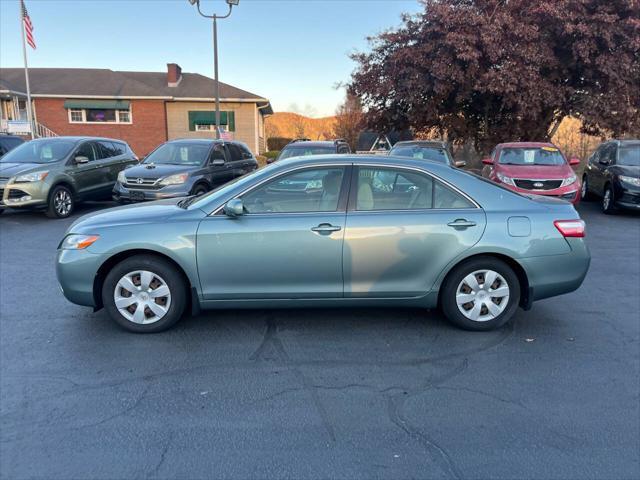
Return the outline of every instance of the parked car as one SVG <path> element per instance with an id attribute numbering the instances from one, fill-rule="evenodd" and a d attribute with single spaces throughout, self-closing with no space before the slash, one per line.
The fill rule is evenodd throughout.
<path id="1" fill-rule="evenodd" d="M 271 163 L 293 157 L 302 156 L 336 154 L 350 154 L 351 150 L 346 140 L 340 139 L 329 141 L 312 141 L 303 137 L 302 139 L 295 139 L 284 147 L 275 159 L 267 159 L 268 163 Z"/>
<path id="2" fill-rule="evenodd" d="M 600 145 L 588 160 L 582 179 L 582 198 L 586 200 L 593 196 L 602 197 L 602 210 L 608 214 L 613 213 L 617 207 L 636 210 L 640 210 L 640 140 L 611 140 Z"/>
<path id="3" fill-rule="evenodd" d="M 117 139 L 86 137 L 53 137 L 33 140 L 23 144 L 12 150 L 0 159 L 0 211 L 5 208 L 44 208 L 50 218 L 64 218 L 70 215 L 79 201 L 110 199 L 113 186 L 120 171 L 129 165 L 137 163 L 138 159 L 127 143 Z"/>
<path id="4" fill-rule="evenodd" d="M 204 194 L 213 188 L 257 169 L 258 162 L 246 145 L 240 142 L 205 139 L 183 139 L 166 142 L 153 151 L 138 165 L 121 172 L 113 189 L 113 199 L 121 203 L 154 200 Z"/>
<path id="5" fill-rule="evenodd" d="M 556 197 L 577 204 L 580 199 L 580 182 L 571 166 L 580 165 L 580 159 L 574 158 L 568 161 L 558 147 L 550 143 L 528 142 L 516 142 L 497 145 L 489 158 L 483 159 L 483 163 L 488 166 L 483 169 L 482 175 L 491 180 L 519 193 L 542 195 Z"/>
<path id="6" fill-rule="evenodd" d="M 0 134 L 0 158 L 13 149 L 25 143 L 24 139 L 18 136 Z"/>
<path id="7" fill-rule="evenodd" d="M 103 211 L 74 222 L 61 241 L 57 254 L 57 278 L 68 301 L 106 311 L 123 328 L 136 332 L 157 332 L 172 326 L 188 308 L 194 313 L 200 309 L 362 306 L 442 308 L 449 321 L 469 330 L 488 330 L 505 324 L 519 307 L 530 308 L 533 301 L 573 291 L 580 286 L 589 268 L 590 254 L 584 241 L 585 225 L 570 203 L 542 196 L 525 197 L 472 174 L 437 163 L 387 157 L 346 155 L 293 158 L 256 171 L 203 196 L 173 199 Z M 306 188 L 286 189 L 286 185 L 311 177 Z"/>
<path id="8" fill-rule="evenodd" d="M 397 142 L 389 152 L 389 156 L 395 156 L 434 161 L 457 167 L 464 167 L 467 163 L 463 161 L 454 161 L 453 157 L 446 142 L 442 141 L 405 141 Z"/>

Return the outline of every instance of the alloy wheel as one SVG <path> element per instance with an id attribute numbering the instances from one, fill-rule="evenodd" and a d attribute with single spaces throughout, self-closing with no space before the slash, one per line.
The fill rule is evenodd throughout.
<path id="1" fill-rule="evenodd" d="M 582 199 L 585 199 L 587 195 L 588 192 L 587 179 L 585 176 L 583 179 L 581 190 L 581 195 Z"/>
<path id="2" fill-rule="evenodd" d="M 507 282 L 502 275 L 492 270 L 479 270 L 471 273 L 464 277 L 457 287 L 456 294 L 456 303 L 460 312 L 470 320 L 478 322 L 483 322 L 491 320 L 497 317 L 505 311 L 509 302 L 510 290 Z"/>
<path id="3" fill-rule="evenodd" d="M 57 214 L 62 217 L 69 215 L 72 207 L 72 199 L 70 194 L 67 190 L 61 189 L 55 193 L 54 202 L 54 208 Z"/>
<path id="4" fill-rule="evenodd" d="M 611 189 L 607 188 L 605 191 L 603 199 L 603 207 L 604 211 L 608 211 L 611 205 Z"/>
<path id="5" fill-rule="evenodd" d="M 171 305 L 171 291 L 163 278 L 153 272 L 142 270 L 128 273 L 121 278 L 116 285 L 114 293 L 114 300 L 116 307 L 121 315 L 128 320 L 134 323 L 146 325 L 156 323 L 166 315 Z"/>

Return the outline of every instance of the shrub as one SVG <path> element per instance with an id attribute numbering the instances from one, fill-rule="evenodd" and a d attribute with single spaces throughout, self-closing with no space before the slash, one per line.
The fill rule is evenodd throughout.
<path id="1" fill-rule="evenodd" d="M 263 155 L 264 156 L 267 158 L 272 159 L 276 158 L 279 154 L 280 152 L 279 150 L 276 150 L 272 151 L 264 152 Z"/>

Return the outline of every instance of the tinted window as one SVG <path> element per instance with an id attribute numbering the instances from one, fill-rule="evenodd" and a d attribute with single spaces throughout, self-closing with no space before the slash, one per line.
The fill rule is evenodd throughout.
<path id="1" fill-rule="evenodd" d="M 359 168 L 356 204 L 356 209 L 361 211 L 382 210 L 410 210 L 440 208 L 472 208 L 472 204 L 462 196 L 442 184 L 428 175 L 400 169 L 378 168 Z"/>
<path id="2" fill-rule="evenodd" d="M 216 145 L 213 149 L 211 153 L 210 159 L 211 161 L 216 160 L 221 160 L 226 161 L 226 159 L 224 151 L 224 147 L 221 145 Z"/>
<path id="3" fill-rule="evenodd" d="M 81 144 L 77 151 L 75 152 L 75 156 L 82 156 L 87 157 L 90 161 L 94 161 L 96 158 L 95 154 L 94 149 L 92 146 L 92 142 L 86 142 L 82 144 Z"/>
<path id="4" fill-rule="evenodd" d="M 98 141 L 97 144 L 99 150 L 100 158 L 110 158 L 114 157 L 118 155 L 117 151 L 114 146 L 113 143 L 105 141 Z"/>
<path id="5" fill-rule="evenodd" d="M 440 148 L 434 147 L 414 146 L 403 146 L 395 147 L 391 150 L 390 155 L 398 156 L 417 159 L 435 161 L 440 163 L 449 164 L 451 163 L 450 158 L 446 150 Z"/>
<path id="6" fill-rule="evenodd" d="M 61 160 L 67 156 L 75 146 L 75 142 L 66 140 L 56 140 L 45 139 L 41 140 L 33 140 L 23 144 L 12 150 L 2 157 L 1 162 L 6 163 L 49 163 Z"/>
<path id="7" fill-rule="evenodd" d="M 239 144 L 237 145 L 241 152 L 242 156 L 242 158 L 247 159 L 251 159 L 253 158 L 253 154 L 251 152 L 246 146 Z"/>
<path id="8" fill-rule="evenodd" d="M 283 150 L 279 156 L 278 160 L 299 156 L 306 156 L 327 154 L 331 154 L 336 153 L 335 147 L 331 146 L 298 146 L 294 147 L 287 147 Z"/>
<path id="9" fill-rule="evenodd" d="M 231 161 L 237 161 L 242 159 L 243 158 L 242 153 L 239 147 L 235 144 L 227 144 L 227 146 L 230 156 Z"/>
<path id="10" fill-rule="evenodd" d="M 564 158 L 558 149 L 554 147 L 536 147 L 532 148 L 503 148 L 500 154 L 499 163 L 507 165 L 562 165 L 566 163 Z"/>
<path id="11" fill-rule="evenodd" d="M 174 143 L 167 143 L 161 146 L 146 157 L 143 163 L 148 164 L 152 163 L 157 164 L 168 164 L 192 166 L 201 165 L 205 162 L 209 153 L 210 144 L 202 143 L 195 144 L 183 142 L 176 142 Z"/>
<path id="12" fill-rule="evenodd" d="M 284 175 L 250 192 L 243 196 L 244 205 L 248 213 L 281 213 L 308 212 L 326 212 L 337 211 L 338 203 L 344 172 L 344 168 L 322 168 L 320 169 L 309 169 Z"/>
<path id="13" fill-rule="evenodd" d="M 114 150 L 116 156 L 123 155 L 124 155 L 127 150 L 127 146 L 125 144 L 117 142 L 112 142 L 111 144 Z"/>

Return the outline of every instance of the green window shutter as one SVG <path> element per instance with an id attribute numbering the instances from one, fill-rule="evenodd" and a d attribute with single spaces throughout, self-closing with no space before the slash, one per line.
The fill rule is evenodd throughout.
<path id="1" fill-rule="evenodd" d="M 235 112 L 231 111 L 230 112 L 226 112 L 228 117 L 228 121 L 227 125 L 230 132 L 235 132 Z"/>

